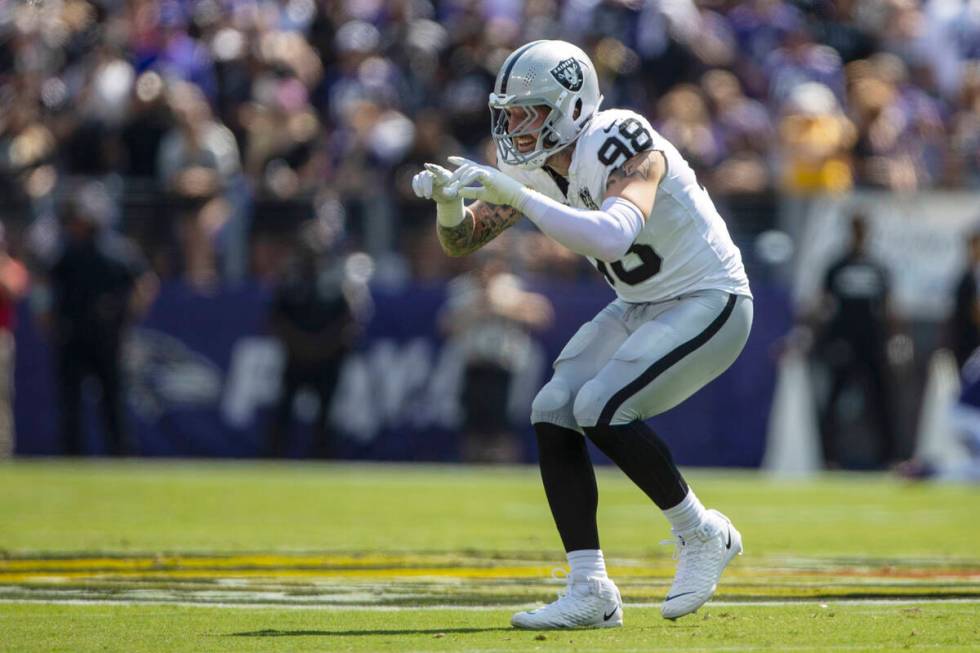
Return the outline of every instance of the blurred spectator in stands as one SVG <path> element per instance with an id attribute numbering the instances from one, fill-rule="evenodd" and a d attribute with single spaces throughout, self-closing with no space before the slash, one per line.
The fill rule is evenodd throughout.
<path id="1" fill-rule="evenodd" d="M 838 103 L 843 103 L 845 96 L 844 72 L 839 54 L 830 47 L 814 42 L 807 28 L 801 24 L 783 33 L 781 46 L 767 56 L 765 62 L 765 72 L 769 83 L 768 96 L 770 105 L 775 108 L 784 106 L 799 85 L 809 83 L 821 84 L 832 92 Z"/>
<path id="2" fill-rule="evenodd" d="M 859 136 L 855 149 L 859 163 L 856 171 L 859 183 L 899 191 L 910 191 L 929 186 L 943 177 L 945 162 L 945 146 L 939 105 L 928 95 L 908 83 L 907 69 L 898 57 L 881 54 L 866 60 L 856 61 L 848 66 L 850 108 L 858 128 Z"/>
<path id="3" fill-rule="evenodd" d="M 252 36 L 260 46 L 249 49 L 247 35 L 230 28 L 221 29 L 215 43 L 215 50 L 224 67 L 235 65 L 234 82 L 241 89 L 229 90 L 225 102 L 237 100 L 237 107 L 225 111 L 243 144 L 246 173 L 279 198 L 309 192 L 313 184 L 323 180 L 321 139 L 323 130 L 320 118 L 313 109 L 310 98 L 324 78 L 323 64 L 312 45 L 306 41 L 299 30 L 307 28 L 317 9 L 313 5 L 279 6 L 279 21 L 256 26 L 264 32 Z M 248 75 L 243 81 L 235 78 Z"/>
<path id="4" fill-rule="evenodd" d="M 25 266 L 8 252 L 4 226 L 0 223 L 0 459 L 11 456 L 15 450 L 15 432 L 13 411 L 15 345 L 14 340 L 15 314 L 17 303 L 25 295 L 29 281 L 29 275 Z"/>
<path id="5" fill-rule="evenodd" d="M 257 180 L 261 189 L 280 199 L 310 197 L 323 181 L 325 164 L 320 122 L 309 103 L 306 87 L 294 77 L 277 78 L 267 77 L 255 83 L 255 99 L 240 110 L 245 134 L 246 149 L 244 155 L 245 170 L 251 179 Z"/>
<path id="6" fill-rule="evenodd" d="M 722 161 L 726 153 L 722 139 L 712 123 L 711 116 L 698 87 L 691 84 L 682 84 L 675 87 L 658 102 L 656 129 L 675 145 L 700 178 L 706 178 L 714 167 Z"/>
<path id="7" fill-rule="evenodd" d="M 767 154 L 774 141 L 774 130 L 767 110 L 764 104 L 745 95 L 740 82 L 733 73 L 722 69 L 713 69 L 701 77 L 701 86 L 711 108 L 717 129 L 720 133 L 726 149 L 732 151 L 750 150 L 761 155 Z"/>
<path id="8" fill-rule="evenodd" d="M 954 12 L 949 18 L 943 18 L 941 12 L 947 10 L 927 11 L 925 5 L 959 4 L 938 2 L 922 3 L 915 0 L 885 0 L 881 5 L 883 17 L 879 34 L 879 49 L 898 55 L 908 66 L 918 68 L 920 73 L 917 81 L 927 90 L 947 98 L 954 98 L 960 88 L 963 72 L 963 58 L 956 32 L 957 17 Z"/>
<path id="9" fill-rule="evenodd" d="M 750 95 L 754 97 L 765 97 L 769 90 L 768 75 L 766 68 L 767 59 L 779 48 L 789 33 L 800 28 L 803 18 L 799 10 L 792 4 L 779 0 L 752 0 L 738 3 L 729 11 L 727 17 L 735 34 L 740 56 L 734 63 L 736 73 L 745 83 Z"/>
<path id="10" fill-rule="evenodd" d="M 778 127 L 780 146 L 780 162 L 778 167 L 782 172 L 781 187 L 792 194 L 805 195 L 842 192 L 850 189 L 853 183 L 849 155 L 849 151 L 856 137 L 854 126 L 842 113 L 837 99 L 828 87 L 816 82 L 809 82 L 795 86 L 783 107 Z"/>
<path id="11" fill-rule="evenodd" d="M 957 111 L 950 122 L 950 137 L 952 156 L 952 181 L 954 185 L 970 188 L 980 187 L 980 54 L 977 59 L 968 67 L 960 97 L 956 107 Z"/>
<path id="12" fill-rule="evenodd" d="M 159 176 L 157 168 L 161 146 L 165 136 L 173 126 L 173 120 L 166 101 L 164 80 L 155 71 L 149 71 L 140 75 L 134 84 L 130 111 L 122 125 L 120 137 L 120 168 L 130 178 L 155 179 Z"/>
<path id="13" fill-rule="evenodd" d="M 931 93 L 913 81 L 913 75 L 910 70 L 898 57 L 885 53 L 877 53 L 869 59 L 880 78 L 890 83 L 896 89 L 899 102 L 905 117 L 905 128 L 901 137 L 904 149 L 914 162 L 919 188 L 939 185 L 945 181 L 949 157 L 944 124 L 944 116 L 950 114 L 950 106 L 947 101 Z"/>
<path id="14" fill-rule="evenodd" d="M 305 201 L 323 192 L 339 193 L 349 215 L 351 235 L 379 261 L 406 253 L 414 269 L 445 276 L 455 269 L 422 262 L 432 233 L 419 229 L 418 241 L 402 239 L 419 219 L 400 189 L 417 156 L 482 151 L 487 117 L 486 92 L 507 51 L 535 38 L 568 38 L 588 48 L 605 80 L 606 104 L 646 109 L 660 100 L 659 119 L 712 189 L 725 193 L 755 192 L 775 187 L 807 195 L 865 186 L 899 190 L 980 185 L 980 18 L 971 3 L 887 0 L 822 3 L 757 0 L 734 2 L 591 0 L 471 3 L 161 2 L 79 2 L 13 2 L 0 23 L 0 169 L 2 186 L 29 196 L 32 215 L 53 213 L 48 196 L 59 175 L 121 173 L 126 192 L 148 188 L 132 178 L 159 179 L 180 201 L 178 237 L 187 278 L 197 286 L 211 287 L 221 267 L 226 280 L 244 275 L 250 201 Z M 835 109 L 814 108 L 814 82 L 836 97 Z M 149 196 L 146 221 L 130 212 L 134 224 L 153 222 L 156 200 Z M 243 153 L 243 176 L 238 176 L 237 149 Z M 845 93 L 841 64 L 849 63 Z"/>
<path id="15" fill-rule="evenodd" d="M 392 180 L 389 187 L 393 190 L 400 248 L 409 254 L 410 265 L 415 271 L 420 265 L 439 261 L 446 257 L 438 255 L 438 247 L 434 252 L 431 246 L 438 245 L 438 241 L 433 239 L 435 232 L 432 226 L 431 202 L 419 199 L 411 189 L 411 179 L 426 162 L 445 162 L 449 156 L 462 152 L 462 146 L 449 134 L 448 124 L 444 113 L 435 109 L 421 110 L 416 118 L 413 143 L 402 159 L 392 171 Z M 419 248 L 428 251 L 428 261 L 411 256 Z"/>
<path id="16" fill-rule="evenodd" d="M 900 137 L 904 119 L 897 105 L 897 93 L 890 84 L 869 74 L 862 74 L 855 68 L 864 62 L 858 62 L 851 67 L 850 103 L 851 113 L 856 122 L 859 136 L 855 150 L 858 162 L 857 173 L 859 181 L 866 185 L 897 189 L 913 190 L 916 185 L 916 173 L 913 162 L 909 157 L 900 151 Z"/>
<path id="17" fill-rule="evenodd" d="M 87 57 L 71 68 L 66 76 L 71 83 L 81 83 L 81 89 L 77 91 L 73 101 L 59 111 L 56 120 L 52 121 L 62 154 L 63 170 L 69 175 L 84 175 L 97 176 L 107 174 L 116 168 L 119 155 L 115 147 L 117 133 L 126 115 L 135 77 L 134 67 L 103 37 Z"/>
<path id="18" fill-rule="evenodd" d="M 488 111 L 486 89 L 491 88 L 494 82 L 496 67 L 503 63 L 502 58 L 494 59 L 493 54 L 499 54 L 499 49 L 490 50 L 491 43 L 483 43 L 484 35 L 483 20 L 478 16 L 468 16 L 462 27 L 467 30 L 465 41 L 461 40 L 450 56 L 450 76 L 440 88 L 439 105 L 446 109 L 453 137 L 468 149 L 475 149 L 485 136 Z M 498 36 L 498 48 L 506 48 L 510 39 L 518 38 L 516 33 L 512 33 Z"/>
<path id="19" fill-rule="evenodd" d="M 858 0 L 837 0 L 833 2 L 813 3 L 807 7 L 813 12 L 809 18 L 815 41 L 826 45 L 834 49 L 845 63 L 867 57 L 875 51 L 876 42 L 870 26 L 858 19 L 862 3 Z M 864 3 L 866 12 L 869 3 Z"/>
<path id="20" fill-rule="evenodd" d="M 133 443 L 129 441 L 124 418 L 124 393 L 122 385 L 120 351 L 131 321 L 143 314 L 156 296 L 157 283 L 141 255 L 132 244 L 108 228 L 115 208 L 101 184 L 89 183 L 72 193 L 63 218 L 65 237 L 61 250 L 46 275 L 52 301 L 48 312 L 41 315 L 42 322 L 48 325 L 55 349 L 58 383 L 60 390 L 61 434 L 64 453 L 77 456 L 86 452 L 82 432 L 82 393 L 85 380 L 93 376 L 101 385 L 101 409 L 108 453 L 112 455 L 122 455 L 133 452 Z"/>
<path id="21" fill-rule="evenodd" d="M 44 210 L 50 210 L 51 202 L 50 195 L 58 179 L 57 138 L 45 117 L 45 112 L 38 98 L 40 91 L 38 80 L 26 75 L 10 75 L 8 86 L 0 82 L 0 191 L 3 202 L 8 209 L 15 208 L 13 213 L 8 213 L 3 217 L 16 220 L 27 219 Z"/>
<path id="22" fill-rule="evenodd" d="M 396 167 L 412 146 L 415 128 L 411 120 L 395 108 L 386 106 L 373 100 L 364 99 L 347 104 L 341 122 L 332 136 L 335 148 L 333 165 L 335 186 L 340 193 L 349 214 L 351 244 L 378 257 L 391 250 L 394 242 L 394 221 L 392 217 L 393 198 L 390 193 L 379 193 L 378 188 L 384 188 L 392 169 Z"/>
<path id="23" fill-rule="evenodd" d="M 227 196 L 240 171 L 239 153 L 233 133 L 213 118 L 209 105 L 198 87 L 184 82 L 177 82 L 170 90 L 170 106 L 177 124 L 164 138 L 160 146 L 158 172 L 164 187 L 174 195 L 180 214 L 177 230 L 183 258 L 185 280 L 199 289 L 209 289 L 217 282 L 218 274 L 216 251 L 218 234 L 232 217 L 243 221 L 244 215 L 233 215 L 232 205 Z M 245 252 L 224 252 L 228 256 L 245 257 Z M 240 229 L 243 225 L 231 225 Z"/>
<path id="24" fill-rule="evenodd" d="M 335 245 L 339 234 L 335 226 L 319 219 L 308 222 L 301 228 L 293 262 L 275 293 L 270 316 L 270 330 L 283 344 L 286 359 L 282 377 L 280 394 L 266 445 L 266 456 L 281 457 L 288 453 L 293 422 L 294 405 L 299 391 L 309 388 L 318 398 L 318 410 L 314 421 L 313 456 L 321 458 L 333 458 L 336 451 L 336 438 L 330 422 L 330 406 L 339 378 L 342 362 L 352 345 L 357 332 L 354 307 L 346 292 L 344 261 L 336 257 Z"/>
<path id="25" fill-rule="evenodd" d="M 736 49 L 736 37 L 728 21 L 707 4 L 689 0 L 682 0 L 674 2 L 620 2 L 598 3 L 598 6 L 617 7 L 621 20 L 618 39 L 603 38 L 596 46 L 600 69 L 603 61 L 613 59 L 607 55 L 620 51 L 618 65 L 612 66 L 614 73 L 630 73 L 641 69 L 647 97 L 657 97 L 666 93 L 677 84 L 695 79 L 707 68 L 732 65 Z M 592 25 L 592 32 L 596 39 L 608 34 L 607 26 L 600 22 Z M 615 98 L 610 104 L 619 104 L 622 98 Z M 600 79 L 606 79 L 605 71 L 600 70 Z M 633 58 L 643 61 L 632 65 Z M 634 41 L 637 53 L 632 52 Z"/>
<path id="26" fill-rule="evenodd" d="M 464 361 L 461 391 L 463 418 L 460 448 L 462 460 L 469 462 L 514 462 L 521 459 L 521 451 L 509 414 L 509 404 L 514 380 L 528 364 L 533 332 L 549 327 L 553 320 L 553 311 L 549 301 L 544 296 L 524 290 L 520 279 L 508 272 L 508 263 L 501 253 L 507 251 L 509 238 L 501 237 L 477 254 L 475 269 L 453 280 L 444 306 L 439 316 L 439 326 L 452 345 L 460 350 Z"/>
<path id="27" fill-rule="evenodd" d="M 35 98 L 19 96 L 14 88 L 14 93 L 0 99 L 0 171 L 0 175 L 15 180 L 33 196 L 29 189 L 36 179 L 54 174 L 53 164 L 56 152 L 56 140 L 54 135 L 45 123 Z M 50 191 L 48 184 L 43 185 Z"/>
<path id="28" fill-rule="evenodd" d="M 947 333 L 948 343 L 954 354 L 959 368 L 961 369 L 980 344 L 980 294 L 978 290 L 980 286 L 980 232 L 973 232 L 966 240 L 967 259 L 965 267 L 955 287 L 954 296 L 954 306 L 947 325 Z"/>
<path id="29" fill-rule="evenodd" d="M 137 20 L 141 21 L 144 32 L 139 53 L 145 62 L 152 62 L 165 78 L 185 80 L 201 91 L 209 100 L 216 97 L 216 82 L 211 54 L 206 44 L 209 33 L 207 21 L 219 9 L 215 7 L 210 9 L 205 5 L 185 3 L 163 3 L 138 0 L 134 4 L 133 13 Z"/>
<path id="30" fill-rule="evenodd" d="M 605 99 L 603 104 L 629 104 L 648 103 L 657 98 L 670 87 L 669 79 L 678 73 L 680 66 L 668 70 L 671 76 L 654 69 L 660 62 L 642 59 L 639 53 L 616 38 L 596 36 L 597 41 L 592 52 L 593 61 L 600 76 L 605 82 L 603 90 Z M 675 60 L 675 64 L 681 63 Z"/>
<path id="31" fill-rule="evenodd" d="M 895 328 L 895 321 L 890 309 L 890 281 L 888 271 L 868 253 L 868 220 L 859 213 L 852 216 L 850 224 L 850 241 L 847 253 L 829 267 L 824 279 L 823 296 L 813 318 L 816 326 L 815 351 L 819 359 L 830 371 L 830 387 L 827 399 L 821 411 L 820 422 L 824 459 L 829 468 L 837 467 L 841 464 L 840 448 L 839 415 L 845 391 L 856 385 L 861 388 L 865 405 L 872 420 L 877 443 L 876 462 L 881 467 L 893 462 L 896 454 L 896 432 L 892 417 L 892 373 L 887 354 L 887 343 Z"/>
<path id="32" fill-rule="evenodd" d="M 722 162 L 715 167 L 705 184 L 709 189 L 724 194 L 762 192 L 771 187 L 771 181 L 766 158 L 774 141 L 774 130 L 765 105 L 746 96 L 736 76 L 726 70 L 714 69 L 705 74 L 701 80 L 701 85 L 714 117 L 714 124 L 727 154 Z"/>

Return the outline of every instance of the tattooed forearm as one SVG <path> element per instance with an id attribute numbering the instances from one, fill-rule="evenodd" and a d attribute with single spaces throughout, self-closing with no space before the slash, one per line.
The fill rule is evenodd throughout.
<path id="1" fill-rule="evenodd" d="M 634 180 L 648 180 L 658 170 L 656 165 L 663 156 L 661 152 L 654 150 L 639 153 L 611 172 L 608 177 L 606 185 L 607 192 L 615 184 L 628 182 Z"/>
<path id="2" fill-rule="evenodd" d="M 444 251 L 451 256 L 463 256 L 477 250 L 514 224 L 519 221 L 521 214 L 514 208 L 504 205 L 496 205 L 478 201 L 465 209 L 466 217 L 459 225 L 452 227 L 438 226 L 438 235 Z"/>

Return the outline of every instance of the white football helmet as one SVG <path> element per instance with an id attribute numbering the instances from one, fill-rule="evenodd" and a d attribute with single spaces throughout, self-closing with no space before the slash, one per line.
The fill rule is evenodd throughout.
<path id="1" fill-rule="evenodd" d="M 595 67 L 585 52 L 571 43 L 555 40 L 538 40 L 520 47 L 508 56 L 497 75 L 494 91 L 489 98 L 491 114 L 491 133 L 497 148 L 498 158 L 508 164 L 527 169 L 539 169 L 549 157 L 574 142 L 592 120 L 602 100 Z M 512 129 L 508 113 L 514 107 L 525 109 L 526 117 Z M 536 140 L 534 148 L 525 152 L 519 149 L 516 139 L 532 135 Z M 533 126 L 539 117 L 542 105 L 551 109 L 541 126 Z"/>

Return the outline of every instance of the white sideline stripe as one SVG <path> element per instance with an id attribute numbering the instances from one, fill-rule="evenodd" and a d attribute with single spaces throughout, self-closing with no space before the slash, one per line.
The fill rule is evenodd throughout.
<path id="1" fill-rule="evenodd" d="M 268 602 L 244 603 L 147 600 L 25 599 L 0 598 L 0 604 L 98 605 L 167 605 L 187 607 L 220 608 L 309 610 L 338 611 L 371 611 L 384 612 L 449 610 L 478 612 L 482 611 L 511 610 L 534 607 L 540 604 L 507 604 L 474 606 L 467 605 L 386 606 L 346 604 L 304 604 Z M 796 605 L 837 607 L 854 606 L 900 606 L 941 603 L 946 604 L 980 604 L 980 598 L 918 598 L 914 599 L 862 599 L 846 600 L 804 599 L 780 601 L 712 601 L 703 607 L 708 608 L 767 607 L 783 607 Z M 644 609 L 661 607 L 659 602 L 648 603 L 625 603 L 623 607 Z"/>

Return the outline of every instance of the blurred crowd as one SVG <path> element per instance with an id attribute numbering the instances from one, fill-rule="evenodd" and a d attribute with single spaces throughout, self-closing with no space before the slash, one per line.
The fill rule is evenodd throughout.
<path id="1" fill-rule="evenodd" d="M 980 187 L 980 10 L 975 2 L 948 0 L 783 1 L 661 0 L 390 0 L 26 0 L 0 3 L 0 184 L 3 218 L 37 225 L 31 241 L 43 253 L 58 190 L 74 177 L 99 177 L 116 196 L 148 193 L 166 206 L 142 232 L 153 268 L 205 288 L 222 277 L 277 276 L 290 249 L 296 221 L 319 219 L 347 226 L 345 242 L 370 252 L 398 252 L 402 272 L 423 278 L 453 273 L 431 236 L 431 208 L 411 194 L 410 179 L 423 162 L 462 153 L 492 161 L 486 98 L 498 67 L 511 49 L 533 38 L 564 38 L 589 51 L 599 70 L 606 107 L 625 106 L 641 111 L 684 153 L 709 189 L 721 195 L 770 191 L 803 195 L 872 187 L 900 190 Z M 562 252 L 528 257 L 562 273 Z"/>
<path id="2" fill-rule="evenodd" d="M 36 279 L 34 304 L 57 348 L 67 450 L 78 449 L 77 409 L 83 377 L 98 375 L 104 388 L 104 418 L 114 452 L 127 451 L 119 414 L 118 350 L 127 325 L 151 303 L 157 278 L 180 279 L 202 293 L 248 277 L 276 285 L 269 327 L 285 344 L 288 361 L 267 453 L 278 456 L 287 448 L 293 396 L 301 385 L 313 385 L 324 407 L 336 387 L 335 367 L 354 337 L 357 309 L 345 299 L 351 276 L 387 281 L 457 278 L 448 310 L 470 317 L 517 351 L 529 332 L 550 322 L 550 309 L 501 270 L 568 278 L 592 273 L 581 259 L 531 229 L 506 232 L 484 256 L 461 260 L 444 256 L 434 235 L 432 203 L 416 199 L 409 183 L 423 163 L 458 154 L 493 162 L 487 97 L 500 64 L 517 45 L 542 37 L 570 40 L 589 52 L 598 69 L 606 106 L 639 110 L 681 151 L 716 199 L 765 196 L 814 197 L 868 187 L 896 191 L 980 188 L 980 3 L 958 0 L 746 0 L 0 0 L 0 226 L 0 335 L 8 335 L 30 274 Z M 513 458 L 503 427 L 475 410 L 489 401 L 501 415 L 516 368 L 474 348 L 466 370 L 473 412 L 466 446 L 472 459 Z M 0 372 L 0 455 L 10 447 L 8 375 Z M 329 456 L 333 437 L 321 409 L 317 439 L 320 454 Z M 8 370 L 13 348 L 0 340 L 0 368 Z M 136 238 L 139 248 L 103 235 L 119 231 Z M 882 438 L 884 460 L 894 453 Z"/>

